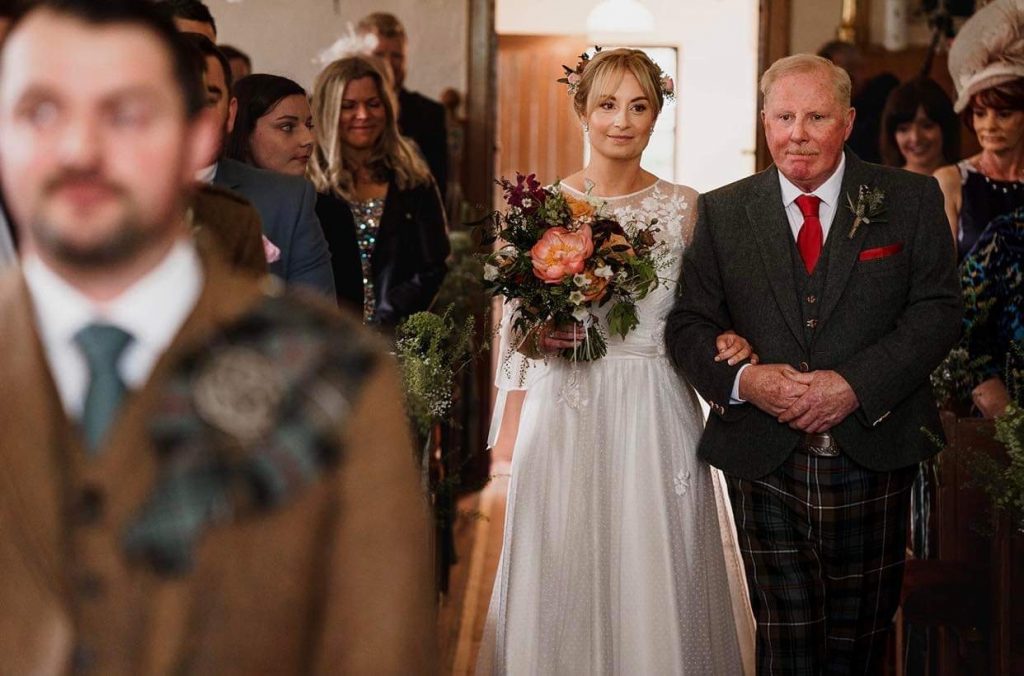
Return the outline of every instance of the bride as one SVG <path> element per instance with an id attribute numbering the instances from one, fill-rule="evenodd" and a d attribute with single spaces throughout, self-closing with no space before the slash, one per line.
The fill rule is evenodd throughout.
<path id="1" fill-rule="evenodd" d="M 573 364 L 552 356 L 540 361 L 516 354 L 508 329 L 511 304 L 506 306 L 498 374 L 499 395 L 491 442 L 514 445 L 502 554 L 491 600 L 476 672 L 500 674 L 742 674 L 741 643 L 752 642 L 743 589 L 730 590 L 728 568 L 738 569 L 738 557 L 723 555 L 723 532 L 731 533 L 731 523 L 720 521 L 710 468 L 695 453 L 704 422 L 696 393 L 673 370 L 663 348 L 663 328 L 675 294 L 675 283 L 664 283 L 638 303 L 640 325 L 624 339 L 609 336 L 607 356 L 594 362 Z M 598 53 L 568 78 L 574 108 L 589 136 L 592 153 L 588 166 L 562 181 L 561 188 L 574 198 L 604 203 L 621 224 L 658 218 L 659 237 L 669 248 L 672 264 L 662 275 L 674 281 L 695 220 L 696 192 L 690 188 L 668 183 L 641 169 L 640 160 L 668 91 L 659 67 L 639 50 L 619 49 Z M 719 337 L 717 360 L 741 361 L 751 355 L 747 342 L 733 333 Z M 536 342 L 549 355 L 572 345 L 572 326 L 549 331 Z"/>

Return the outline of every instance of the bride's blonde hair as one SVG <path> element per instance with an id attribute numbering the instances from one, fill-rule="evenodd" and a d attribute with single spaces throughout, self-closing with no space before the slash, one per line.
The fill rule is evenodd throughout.
<path id="1" fill-rule="evenodd" d="M 656 118 L 664 106 L 664 95 L 661 82 L 662 72 L 659 66 L 645 53 L 637 49 L 620 48 L 612 50 L 598 52 L 589 60 L 582 73 L 580 81 L 573 95 L 573 107 L 578 116 L 585 118 L 589 115 L 603 98 L 612 95 L 627 71 L 635 76 L 644 94 L 652 105 Z"/>
<path id="2" fill-rule="evenodd" d="M 306 173 L 318 192 L 334 194 L 348 201 L 353 193 L 355 167 L 345 155 L 345 148 L 340 128 L 340 120 L 344 91 L 349 82 L 366 77 L 373 78 L 384 108 L 386 117 L 383 131 L 372 149 L 368 165 L 376 180 L 383 182 L 393 173 L 395 182 L 400 190 L 430 183 L 431 177 L 429 169 L 412 142 L 400 135 L 397 124 L 397 101 L 393 90 L 390 69 L 375 57 L 357 55 L 336 60 L 325 67 L 316 80 L 311 103 L 314 126 L 317 131 L 317 143 Z"/>

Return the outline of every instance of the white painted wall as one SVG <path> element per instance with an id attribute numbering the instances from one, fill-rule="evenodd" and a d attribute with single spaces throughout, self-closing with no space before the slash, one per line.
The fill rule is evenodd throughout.
<path id="1" fill-rule="evenodd" d="M 256 72 L 267 72 L 288 76 L 309 89 L 321 67 L 313 59 L 346 31 L 346 21 L 357 22 L 361 17 L 374 11 L 388 11 L 399 17 L 409 34 L 409 62 L 407 87 L 435 99 L 445 87 L 454 87 L 464 92 L 466 88 L 468 48 L 468 0 L 341 0 L 336 3 L 330 0 L 205 0 L 217 22 L 220 42 L 235 45 L 252 56 Z"/>
<path id="2" fill-rule="evenodd" d="M 754 169 L 756 108 L 758 0 L 643 0 L 656 17 L 656 29 L 651 34 L 590 36 L 595 43 L 675 46 L 679 49 L 680 71 L 678 79 L 676 180 L 705 191 L 749 175 Z M 499 34 L 556 35 L 584 35 L 587 15 L 598 0 L 496 0 L 496 28 Z M 561 73 L 552 73 L 549 82 L 538 75 L 538 86 L 559 86 L 554 81 Z M 566 63 L 571 64 L 575 55 L 566 55 Z"/>

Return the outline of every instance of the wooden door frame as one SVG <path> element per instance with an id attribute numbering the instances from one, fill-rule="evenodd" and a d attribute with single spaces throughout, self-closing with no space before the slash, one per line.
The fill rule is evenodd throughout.
<path id="1" fill-rule="evenodd" d="M 791 0 L 759 0 L 758 67 L 757 76 L 759 80 L 761 74 L 775 61 L 789 54 L 790 46 Z M 755 87 L 757 101 L 755 122 L 756 156 L 756 170 L 761 171 L 770 165 L 772 161 L 766 143 L 760 117 L 763 101 L 758 87 Z"/>
<path id="2" fill-rule="evenodd" d="M 493 193 L 495 142 L 497 130 L 497 36 L 495 28 L 495 0 L 469 0 L 469 32 L 466 100 L 467 104 L 466 171 L 463 188 L 466 199 L 475 211 L 486 212 L 493 208 L 492 197 Z"/>

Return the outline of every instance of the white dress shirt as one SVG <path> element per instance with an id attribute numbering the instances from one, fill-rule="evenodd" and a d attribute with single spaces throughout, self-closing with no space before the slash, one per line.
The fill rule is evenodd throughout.
<path id="1" fill-rule="evenodd" d="M 842 183 L 845 170 L 845 153 L 843 153 L 836 169 L 827 180 L 811 193 L 805 193 L 779 172 L 782 201 L 795 242 L 805 219 L 795 200 L 803 194 L 814 195 L 820 199 L 818 214 L 823 233 L 822 242 L 827 241 L 831 226 L 838 208 Z M 739 396 L 739 386 L 741 374 L 751 364 L 745 364 L 737 372 L 731 394 L 730 404 L 735 405 L 745 403 Z"/>
<path id="2" fill-rule="evenodd" d="M 34 255 L 27 256 L 21 265 L 33 305 L 40 336 L 49 367 L 65 410 L 70 417 L 80 417 L 88 384 L 88 368 L 84 357 L 74 338 L 76 333 L 90 323 L 100 322 L 114 325 L 131 334 L 133 339 L 122 355 L 119 366 L 122 379 L 129 389 L 137 389 L 145 383 L 157 361 L 170 344 L 193 309 L 201 292 L 203 275 L 201 263 L 191 240 L 181 239 L 157 266 L 113 300 L 100 304 L 85 296 Z"/>

